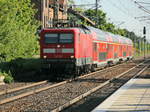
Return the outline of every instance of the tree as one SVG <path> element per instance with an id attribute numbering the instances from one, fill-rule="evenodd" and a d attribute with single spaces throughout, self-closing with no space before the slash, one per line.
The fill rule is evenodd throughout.
<path id="1" fill-rule="evenodd" d="M 75 4 L 74 0 L 68 0 L 68 4 L 70 5 L 74 5 Z"/>
<path id="2" fill-rule="evenodd" d="M 7 61 L 20 57 L 30 57 L 33 55 L 34 55 L 38 48 L 38 45 L 35 34 L 38 27 L 39 27 L 39 24 L 36 19 L 35 21 L 34 14 L 35 16 L 35 10 L 34 10 L 30 0 L 12 0 L 14 1 L 8 0 L 0 0 L 0 8 L 1 6 L 0 13 L 0 60 Z"/>
<path id="3" fill-rule="evenodd" d="M 105 14 L 102 10 L 98 10 L 97 14 L 97 18 L 95 15 L 96 14 L 95 10 L 90 9 L 88 10 L 87 10 L 84 12 L 87 17 L 89 17 L 93 22 L 94 20 L 96 24 L 97 22 L 97 26 L 98 28 L 103 30 L 109 32 L 116 34 L 118 34 L 124 36 L 125 35 L 125 31 L 122 29 L 117 28 L 119 29 L 117 29 L 113 23 L 109 23 L 106 18 L 106 12 Z"/>
<path id="4" fill-rule="evenodd" d="M 103 29 L 103 27 L 106 23 L 106 13 L 102 12 L 104 11 L 98 10 L 97 14 L 98 13 L 96 18 L 95 14 L 96 14 L 95 10 L 91 9 L 90 9 L 88 10 L 87 10 L 84 12 L 85 16 L 92 20 L 93 21 L 94 21 L 97 23 L 98 27 L 98 28 Z M 97 21 L 98 22 L 96 22 L 96 21 Z"/>

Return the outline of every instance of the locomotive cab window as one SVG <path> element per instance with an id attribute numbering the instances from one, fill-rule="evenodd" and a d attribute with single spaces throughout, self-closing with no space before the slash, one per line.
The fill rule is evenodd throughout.
<path id="1" fill-rule="evenodd" d="M 73 41 L 73 34 L 60 34 L 59 42 L 62 43 L 72 43 Z"/>
<path id="2" fill-rule="evenodd" d="M 48 33 L 50 34 L 45 34 L 44 37 L 45 39 L 44 40 L 46 44 L 50 44 L 63 43 L 73 43 L 73 34 L 69 33 L 66 33 L 62 34 L 64 33 L 58 34 L 60 33 L 56 34 L 58 33 Z"/>
<path id="3" fill-rule="evenodd" d="M 54 43 L 58 43 L 58 34 L 45 34 L 45 43 L 47 44 Z"/>

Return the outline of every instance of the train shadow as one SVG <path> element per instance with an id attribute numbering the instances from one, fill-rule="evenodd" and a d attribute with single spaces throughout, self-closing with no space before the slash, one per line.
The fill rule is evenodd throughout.
<path id="1" fill-rule="evenodd" d="M 40 81 L 47 80 L 50 82 L 58 82 L 71 78 L 71 76 L 69 75 L 56 73 L 54 72 L 49 72 L 49 70 L 44 70 L 42 66 L 43 66 L 42 61 L 40 58 L 18 58 L 9 62 L 1 62 L 0 65 L 0 72 L 10 73 L 8 72 L 10 72 L 12 76 L 13 77 L 15 82 L 36 82 Z M 66 77 L 64 78 L 63 76 L 67 76 L 67 79 Z"/>

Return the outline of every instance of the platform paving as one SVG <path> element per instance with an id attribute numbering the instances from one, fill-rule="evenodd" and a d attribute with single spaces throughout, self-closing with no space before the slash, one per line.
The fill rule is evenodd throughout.
<path id="1" fill-rule="evenodd" d="M 92 112 L 150 112 L 150 79 L 132 79 L 129 81 L 119 89 L 113 94 L 109 97 L 102 103 L 93 110 Z"/>

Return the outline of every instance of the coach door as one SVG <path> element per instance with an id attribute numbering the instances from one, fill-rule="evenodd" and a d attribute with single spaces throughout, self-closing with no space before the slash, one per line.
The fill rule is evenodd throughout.
<path id="1" fill-rule="evenodd" d="M 108 44 L 107 50 L 108 54 L 107 57 L 108 59 L 112 59 L 113 57 L 113 45 L 112 44 Z"/>
<path id="2" fill-rule="evenodd" d="M 93 60 L 96 61 L 98 60 L 98 43 L 94 42 L 93 45 Z"/>

